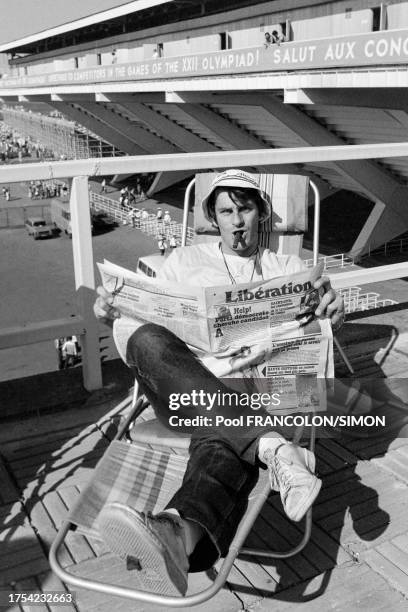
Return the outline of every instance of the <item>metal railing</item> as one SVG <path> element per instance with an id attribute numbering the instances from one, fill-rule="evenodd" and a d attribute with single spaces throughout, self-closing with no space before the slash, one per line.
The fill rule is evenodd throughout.
<path id="1" fill-rule="evenodd" d="M 350 287 L 346 289 L 340 289 L 339 293 L 343 296 L 346 314 L 358 311 L 363 311 L 386 306 L 396 304 L 399 302 L 388 298 L 381 298 L 380 294 L 375 292 L 370 292 L 363 294 L 360 287 Z"/>
<path id="2" fill-rule="evenodd" d="M 343 253 L 327 256 L 318 256 L 318 262 L 324 261 L 324 270 L 331 268 L 340 267 L 344 268 L 345 267 L 354 265 L 354 258 L 350 256 Z M 313 267 L 314 263 L 314 258 L 303 260 L 306 266 Z"/>
<path id="3" fill-rule="evenodd" d="M 167 223 L 162 220 L 158 220 L 155 214 L 149 214 L 147 218 L 135 219 L 135 228 L 148 235 L 157 237 L 159 234 L 163 234 L 168 240 L 173 236 L 180 240 L 182 237 L 182 224 L 175 221 L 171 221 Z M 120 206 L 119 202 L 97 193 L 90 191 L 90 204 L 93 209 L 104 211 L 116 221 L 120 223 L 126 223 L 131 224 L 131 219 L 129 215 L 130 208 L 137 208 L 135 206 L 125 208 Z M 190 244 L 194 235 L 194 229 L 188 226 L 187 231 L 187 239 L 186 243 Z M 135 204 L 142 204 L 144 199 L 135 202 Z"/>
<path id="4" fill-rule="evenodd" d="M 360 310 L 370 310 L 373 308 L 378 308 L 394 304 L 398 304 L 397 300 L 392 300 L 388 298 L 382 298 L 379 293 L 371 291 L 367 293 L 359 293 L 349 298 L 344 299 L 345 314 L 349 314 L 352 312 L 356 312 Z"/>
<path id="5" fill-rule="evenodd" d="M 372 248 L 368 244 L 368 252 L 362 255 L 362 257 L 368 257 L 372 255 L 394 255 L 399 253 L 408 252 L 408 235 L 403 237 L 394 239 L 385 243 L 379 247 Z"/>
<path id="6" fill-rule="evenodd" d="M 184 153 L 168 155 L 146 155 L 117 158 L 105 158 L 33 164 L 10 165 L 0 168 L 0 183 L 22 182 L 32 180 L 71 179 L 70 198 L 73 254 L 76 292 L 78 300 L 78 314 L 69 318 L 50 320 L 0 330 L 0 349 L 30 344 L 69 335 L 80 336 L 82 351 L 82 362 L 84 385 L 89 390 L 102 387 L 98 324 L 93 314 L 93 305 L 95 298 L 95 285 L 90 216 L 88 176 L 184 170 L 202 170 L 251 166 L 269 166 L 271 171 L 277 171 L 280 165 L 290 163 L 310 163 L 314 162 L 408 156 L 408 143 L 388 143 L 371 145 L 350 145 L 327 147 L 306 147 L 287 149 L 269 149 L 203 153 Z M 337 273 L 332 276 L 332 284 L 335 289 L 342 289 L 406 276 L 406 262 L 369 269 L 363 269 Z"/>

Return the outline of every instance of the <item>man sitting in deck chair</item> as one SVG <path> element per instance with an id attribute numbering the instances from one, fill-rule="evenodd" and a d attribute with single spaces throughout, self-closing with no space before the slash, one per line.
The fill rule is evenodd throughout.
<path id="1" fill-rule="evenodd" d="M 285 512 L 291 520 L 300 521 L 319 494 L 321 482 L 314 474 L 315 458 L 312 452 L 287 441 L 280 434 L 265 427 L 247 428 L 242 435 L 231 435 L 231 428 L 211 427 L 192 428 L 188 463 L 182 486 L 175 494 L 164 511 L 156 515 L 144 515 L 125 505 L 117 503 L 107 504 L 101 512 L 99 522 L 100 533 L 111 550 L 127 560 L 129 566 L 142 568 L 150 576 L 149 585 L 155 584 L 157 592 L 177 595 L 186 593 L 188 572 L 207 570 L 221 556 L 225 556 L 247 506 L 248 497 L 258 478 L 259 467 L 268 468 L 272 490 L 279 491 Z M 297 256 L 279 255 L 258 245 L 258 228 L 271 214 L 271 206 L 261 190 L 255 177 L 240 170 L 228 170 L 216 176 L 202 204 L 205 216 L 220 232 L 220 242 L 202 244 L 174 250 L 160 271 L 159 278 L 176 282 L 207 286 L 233 284 L 267 279 L 304 270 L 305 266 Z M 164 327 L 149 323 L 138 328 L 129 339 L 127 346 L 127 362 L 152 405 L 158 419 L 169 427 L 169 397 L 171 393 L 189 393 L 201 389 L 212 393 L 232 391 L 225 384 L 207 369 L 185 343 Z M 320 277 L 313 286 L 323 294 L 315 315 L 330 317 L 333 327 L 340 327 L 344 318 L 343 300 L 332 289 L 328 278 Z M 100 287 L 94 313 L 107 323 L 120 315 L 111 306 L 112 296 Z M 242 412 L 242 406 L 213 406 L 211 415 L 218 414 L 233 418 Z M 191 417 L 204 413 L 201 407 L 189 406 L 183 414 Z"/>

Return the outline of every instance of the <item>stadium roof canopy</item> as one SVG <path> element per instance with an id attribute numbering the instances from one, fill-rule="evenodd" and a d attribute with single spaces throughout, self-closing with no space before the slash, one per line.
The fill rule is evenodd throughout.
<path id="1" fill-rule="evenodd" d="M 60 35 L 68 32 L 137 12 L 173 2 L 173 0 L 136 0 L 125 2 L 121 0 L 69 0 L 26 0 L 0 0 L 0 6 L 2 17 L 0 24 L 0 53 L 51 37 Z"/>

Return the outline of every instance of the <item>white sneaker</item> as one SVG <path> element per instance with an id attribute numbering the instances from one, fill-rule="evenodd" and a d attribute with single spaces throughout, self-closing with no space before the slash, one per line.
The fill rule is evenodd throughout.
<path id="1" fill-rule="evenodd" d="M 138 577 L 142 582 L 146 590 L 167 595 L 186 595 L 189 563 L 185 548 L 184 531 L 181 520 L 172 514 L 161 513 L 155 516 L 139 512 L 124 504 L 113 502 L 105 506 L 99 515 L 98 526 L 102 537 L 110 550 L 126 560 L 128 569 L 138 569 Z"/>
<path id="2" fill-rule="evenodd" d="M 268 449 L 264 450 L 261 460 L 268 466 L 272 490 L 280 492 L 283 507 L 287 516 L 292 520 L 297 522 L 301 520 L 315 500 L 320 490 L 322 482 L 314 475 L 315 465 L 315 457 L 313 452 L 291 443 L 283 443 L 276 450 Z"/>

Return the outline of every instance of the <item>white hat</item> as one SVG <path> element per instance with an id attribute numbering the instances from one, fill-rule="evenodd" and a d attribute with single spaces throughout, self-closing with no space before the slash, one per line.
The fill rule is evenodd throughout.
<path id="1" fill-rule="evenodd" d="M 211 195 L 217 187 L 235 187 L 249 189 L 247 188 L 255 189 L 259 194 L 263 204 L 263 208 L 260 212 L 260 221 L 263 222 L 271 216 L 272 210 L 271 203 L 266 194 L 261 189 L 257 177 L 239 169 L 230 169 L 216 175 L 212 182 L 208 192 L 202 201 L 202 209 L 205 217 L 212 223 L 213 219 L 210 214 L 208 208 L 208 203 Z"/>

